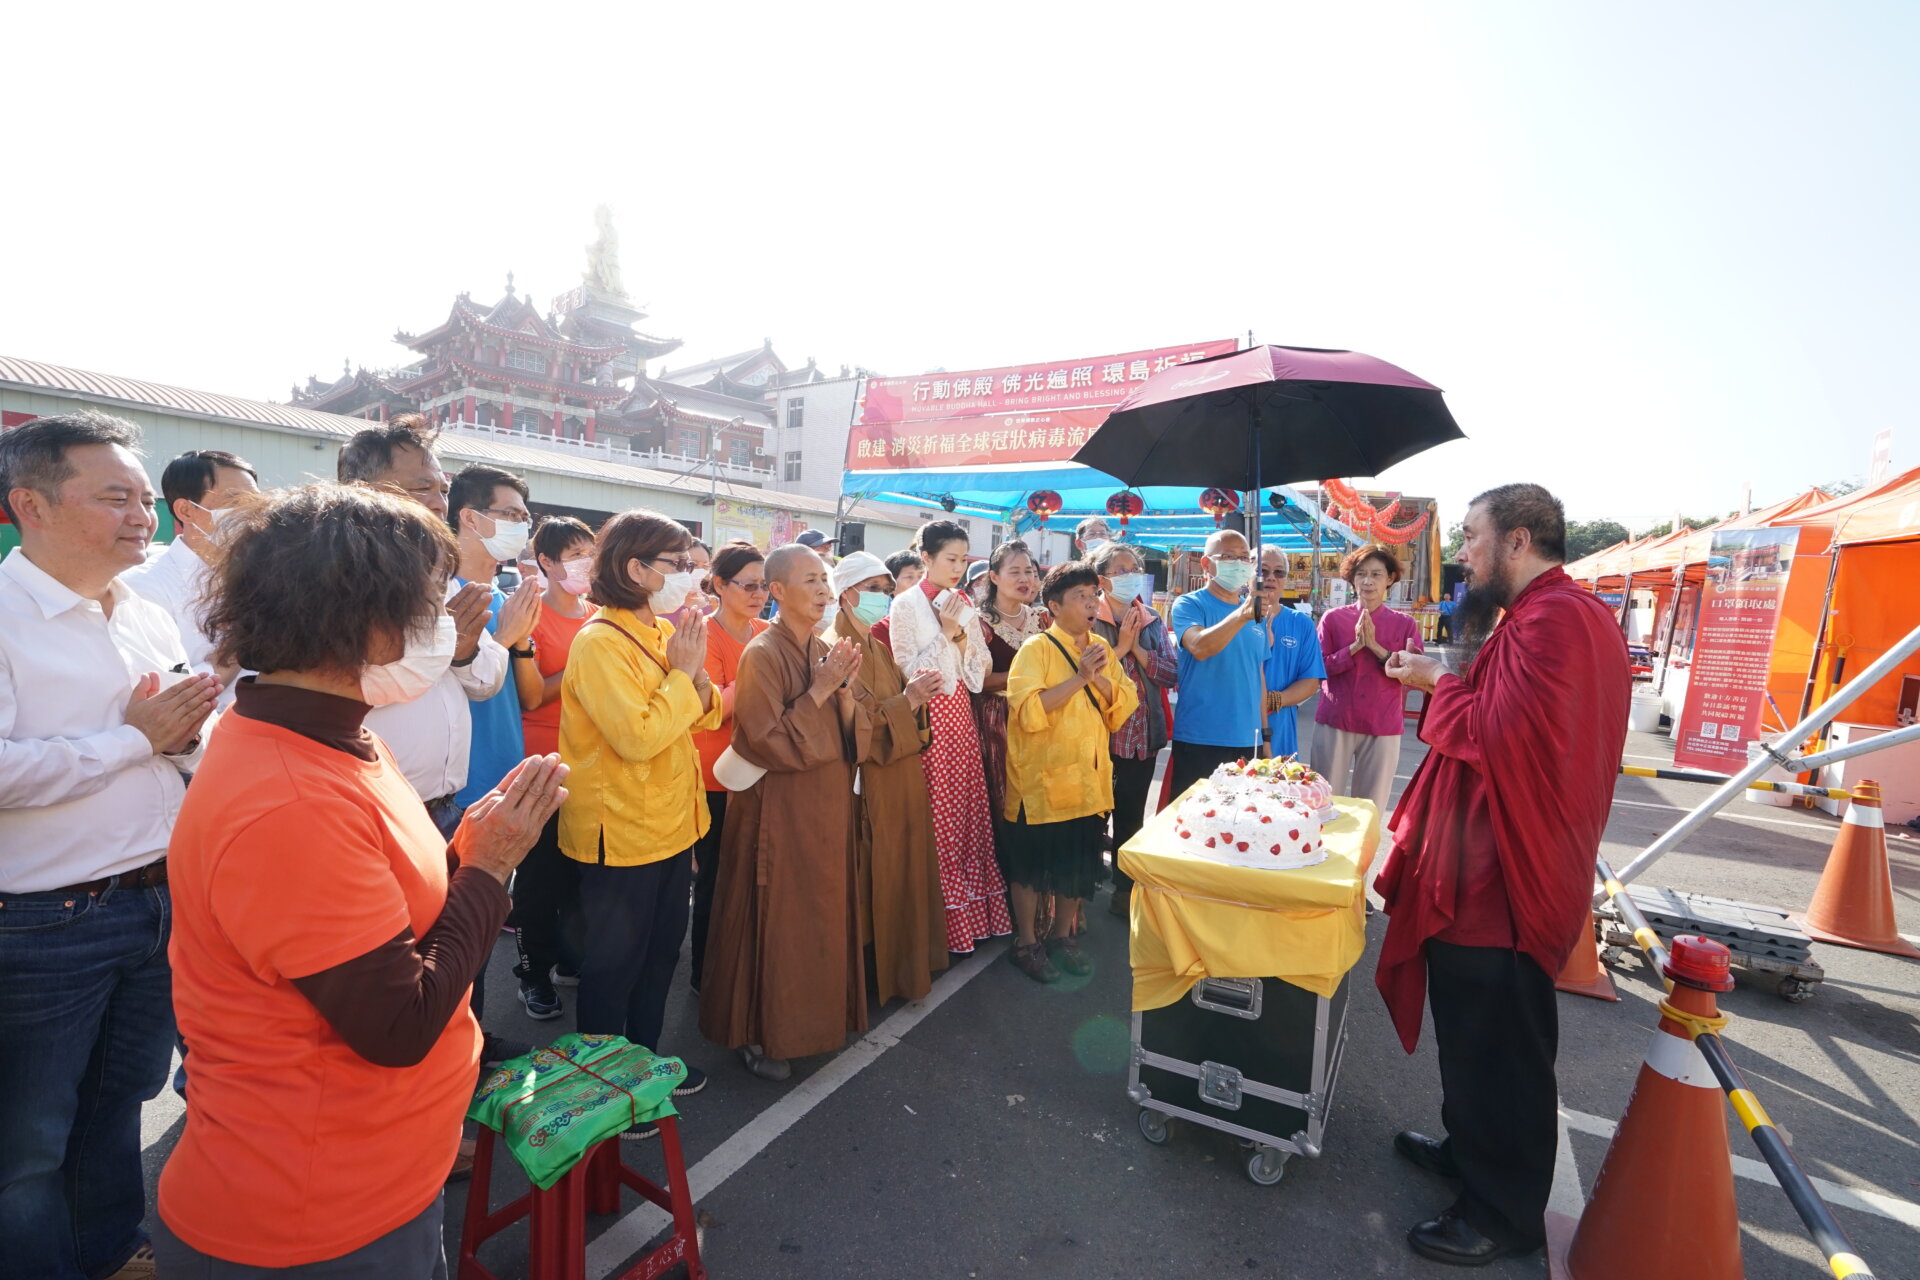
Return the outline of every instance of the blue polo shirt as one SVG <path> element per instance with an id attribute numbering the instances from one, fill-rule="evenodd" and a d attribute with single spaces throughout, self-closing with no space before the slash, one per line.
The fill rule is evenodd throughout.
<path id="1" fill-rule="evenodd" d="M 1178 647 L 1179 683 L 1173 738 L 1177 741 L 1216 747 L 1253 749 L 1259 740 L 1263 666 L 1267 652 L 1264 628 L 1254 621 L 1245 624 L 1223 650 L 1207 660 L 1196 659 L 1179 639 L 1191 627 L 1212 627 L 1238 609 L 1240 603 L 1224 601 L 1206 588 L 1176 598 L 1171 609 L 1171 629 Z"/>
<path id="2" fill-rule="evenodd" d="M 485 701 L 468 701 L 472 729 L 467 783 L 456 795 L 456 802 L 464 807 L 472 804 L 495 788 L 525 756 L 521 709 L 509 656 L 509 667 L 501 689 Z M 500 612 L 509 597 L 495 585 L 493 589 L 487 632 L 496 633 Z"/>
<path id="3" fill-rule="evenodd" d="M 1311 616 L 1283 606 L 1272 617 L 1273 645 L 1266 661 L 1266 689 L 1280 692 L 1297 680 L 1309 677 L 1325 680 L 1326 673 L 1316 625 Z M 1287 707 L 1270 715 L 1271 749 L 1276 757 L 1296 754 L 1298 750 L 1297 719 L 1299 707 Z"/>

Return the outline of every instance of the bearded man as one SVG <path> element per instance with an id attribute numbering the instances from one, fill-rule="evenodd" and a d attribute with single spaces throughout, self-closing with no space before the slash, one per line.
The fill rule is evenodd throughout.
<path id="1" fill-rule="evenodd" d="M 1557 1144 L 1557 1015 L 1554 980 L 1589 920 L 1595 861 L 1624 744 L 1631 681 L 1623 638 L 1609 609 L 1565 575 L 1565 524 L 1561 503 L 1540 485 L 1510 484 L 1482 493 L 1469 506 L 1461 555 L 1471 586 L 1454 619 L 1471 655 L 1456 675 L 1431 656 L 1396 651 L 1386 674 L 1430 694 L 1418 735 L 1430 748 L 1392 818 L 1393 849 L 1378 882 L 1390 920 L 1376 979 L 1407 1052 L 1417 1045 L 1423 999 L 1432 1007 L 1443 1093 L 1444 1140 L 1403 1131 L 1395 1150 L 1416 1165 L 1462 1184 L 1453 1206 L 1408 1232 L 1414 1251 L 1445 1264 L 1478 1265 L 1540 1248 Z"/>

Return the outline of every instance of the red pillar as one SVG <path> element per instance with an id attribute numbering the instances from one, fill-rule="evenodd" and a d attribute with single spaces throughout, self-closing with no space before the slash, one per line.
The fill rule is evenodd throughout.
<path id="1" fill-rule="evenodd" d="M 564 437 L 564 428 L 562 410 L 556 406 L 552 414 L 552 432 L 555 437 Z"/>
<path id="2" fill-rule="evenodd" d="M 503 398 L 501 406 L 501 425 L 503 429 L 510 431 L 514 429 L 514 410 L 510 399 Z"/>
<path id="3" fill-rule="evenodd" d="M 584 422 L 584 438 L 589 442 L 594 442 L 596 438 L 596 421 L 594 408 L 590 406 L 587 410 Z"/>
<path id="4" fill-rule="evenodd" d="M 472 424 L 477 424 L 475 398 L 470 392 L 465 398 L 464 404 L 463 421 Z"/>

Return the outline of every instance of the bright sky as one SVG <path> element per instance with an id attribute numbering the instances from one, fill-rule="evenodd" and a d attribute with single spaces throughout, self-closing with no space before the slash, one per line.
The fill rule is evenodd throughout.
<path id="1" fill-rule="evenodd" d="M 1576 517 L 1646 523 L 1734 508 L 1749 481 L 1757 505 L 1867 468 L 1873 434 L 1894 427 L 1896 469 L 1920 462 L 1920 429 L 1900 406 L 1920 342 L 1920 188 L 1912 153 L 1920 127 L 1920 7 L 1909 3 L 1265 3 L 1205 6 L 1024 2 L 966 5 L 432 5 L 15 7 L 0 94 L 0 352 L 226 393 L 285 400 L 294 381 L 408 359 L 389 335 L 433 327 L 461 289 L 490 304 L 508 272 L 542 304 L 578 282 L 596 203 L 614 207 L 627 286 L 689 361 L 774 341 L 783 358 L 899 374 L 1079 357 L 1223 336 L 1369 351 L 1441 385 L 1469 437 L 1395 467 L 1382 486 L 1440 496 L 1448 523 L 1478 488 L 1520 478 L 1548 483 Z"/>

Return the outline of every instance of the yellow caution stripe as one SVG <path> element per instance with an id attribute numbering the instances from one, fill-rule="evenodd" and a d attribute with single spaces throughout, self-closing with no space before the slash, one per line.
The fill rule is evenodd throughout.
<path id="1" fill-rule="evenodd" d="M 1774 1127 L 1770 1117 L 1755 1095 L 1749 1090 L 1742 1088 L 1728 1091 L 1729 1100 L 1749 1133 L 1760 1126 Z"/>
<path id="2" fill-rule="evenodd" d="M 1831 1256 L 1828 1261 L 1833 1274 L 1838 1280 L 1846 1280 L 1850 1277 L 1862 1277 L 1866 1280 L 1871 1280 L 1872 1274 L 1866 1262 L 1856 1255 L 1849 1253 L 1838 1253 Z"/>
<path id="3" fill-rule="evenodd" d="M 1642 926 L 1634 931 L 1635 940 L 1645 951 L 1652 952 L 1659 944 L 1657 934 L 1648 926 Z"/>

